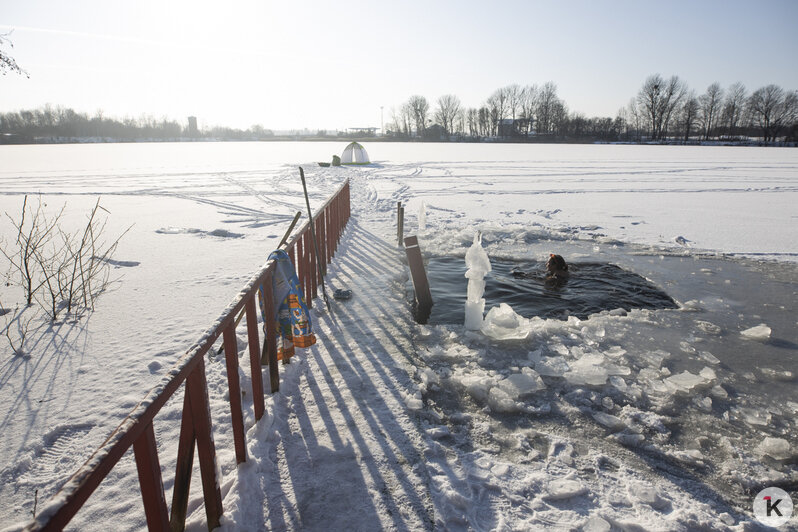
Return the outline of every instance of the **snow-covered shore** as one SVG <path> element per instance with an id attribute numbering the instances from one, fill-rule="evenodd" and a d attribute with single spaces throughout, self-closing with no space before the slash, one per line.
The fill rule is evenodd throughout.
<path id="1" fill-rule="evenodd" d="M 269 398 L 266 418 L 254 425 L 250 402 L 246 416 L 251 461 L 235 470 L 222 362 L 208 363 L 219 462 L 224 474 L 226 528 L 329 529 L 331 524 L 360 528 L 530 529 L 543 528 L 748 529 L 756 523 L 744 503 L 751 490 L 769 483 L 791 486 L 797 481 L 792 443 L 785 452 L 775 440 L 796 441 L 794 380 L 795 350 L 796 210 L 798 155 L 789 150 L 617 146 L 559 147 L 398 145 L 379 144 L 371 150 L 372 167 L 321 169 L 305 164 L 316 206 L 347 176 L 353 181 L 353 221 L 330 275 L 329 284 L 355 289 L 355 299 L 316 316 L 321 343 L 297 357 L 284 373 L 281 393 Z M 294 169 L 276 154 L 265 166 L 258 151 L 244 151 L 220 162 L 197 157 L 187 170 L 173 161 L 150 166 L 131 156 L 122 169 L 101 145 L 87 166 L 22 166 L 3 171 L 2 210 L 13 212 L 23 193 L 44 192 L 58 204 L 67 199 L 75 220 L 94 195 L 102 192 L 114 230 L 136 221 L 136 228 L 119 249 L 121 281 L 90 316 L 37 330 L 26 356 L 4 359 L 2 401 L 12 406 L 3 420 L 3 514 L 20 521 L 33 509 L 33 492 L 51 495 L 180 353 L 218 313 L 274 246 L 287 217 L 302 205 Z M 638 272 L 666 290 L 681 304 L 680 310 L 600 314 L 582 322 L 517 318 L 516 340 L 506 341 L 453 326 L 414 325 L 405 302 L 405 274 L 394 241 L 394 202 L 406 204 L 410 231 L 424 201 L 428 227 L 419 233 L 425 252 L 461 256 L 479 229 L 489 254 L 525 260 L 561 251 L 570 262 L 596 257 Z M 118 467 L 74 521 L 76 529 L 101 528 L 112 520 L 133 529 L 144 523 L 131 459 Z M 181 396 L 167 406 L 156 425 L 166 490 L 171 489 Z M 326 160 L 334 146 L 309 145 L 296 161 Z M 202 527 L 199 488 L 192 494 L 192 527 Z M 763 322 L 771 329 L 770 339 L 740 335 Z M 777 262 L 758 262 L 729 258 L 739 254 Z"/>

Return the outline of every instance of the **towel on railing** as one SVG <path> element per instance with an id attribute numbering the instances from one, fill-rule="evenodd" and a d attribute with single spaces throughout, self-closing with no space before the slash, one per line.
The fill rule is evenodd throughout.
<path id="1" fill-rule="evenodd" d="M 273 299 L 275 303 L 275 309 L 271 316 L 267 316 L 264 300 L 262 285 L 259 291 L 259 299 L 261 311 L 264 321 L 264 332 L 266 335 L 266 320 L 270 319 L 276 321 L 278 354 L 278 360 L 294 356 L 294 347 L 305 348 L 315 345 L 316 339 L 312 331 L 312 323 L 310 314 L 302 294 L 302 290 L 293 265 L 289 256 L 284 250 L 276 250 L 270 254 L 269 260 L 275 260 L 276 266 L 272 277 L 273 283 Z"/>

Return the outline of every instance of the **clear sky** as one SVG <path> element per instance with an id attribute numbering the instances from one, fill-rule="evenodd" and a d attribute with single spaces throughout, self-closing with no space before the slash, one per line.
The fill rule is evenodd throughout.
<path id="1" fill-rule="evenodd" d="M 798 87 L 798 0 L 668 0 L 568 1 L 320 0 L 140 0 L 123 2 L 103 0 L 0 0 L 0 33 L 12 32 L 13 49 L 5 48 L 31 76 L 0 75 L 0 112 L 39 107 L 47 103 L 117 117 L 148 115 L 185 121 L 187 115 L 197 115 L 201 126 L 222 125 L 245 128 L 257 123 L 271 129 L 377 127 L 390 119 L 391 111 L 416 93 L 433 103 L 443 94 L 456 94 L 465 106 L 480 106 L 495 89 L 513 83 L 524 85 L 554 81 L 570 110 L 590 116 L 615 116 L 651 74 L 677 75 L 699 94 L 715 80 L 724 87 L 741 80 L 750 91 L 772 82 L 792 91 Z"/>

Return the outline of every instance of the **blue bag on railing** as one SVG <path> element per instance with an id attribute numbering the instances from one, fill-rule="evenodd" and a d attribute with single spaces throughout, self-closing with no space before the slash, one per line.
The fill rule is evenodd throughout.
<path id="1" fill-rule="evenodd" d="M 302 295 L 302 289 L 289 255 L 283 250 L 276 250 L 270 254 L 269 260 L 275 260 L 275 269 L 272 278 L 273 290 L 274 312 L 271 316 L 267 316 L 265 306 L 262 285 L 259 291 L 259 301 L 264 323 L 264 333 L 267 334 L 267 320 L 272 320 L 276 323 L 278 352 L 278 359 L 289 358 L 293 356 L 295 347 L 306 348 L 315 344 L 316 338 L 312 331 L 312 323 L 309 311 Z"/>

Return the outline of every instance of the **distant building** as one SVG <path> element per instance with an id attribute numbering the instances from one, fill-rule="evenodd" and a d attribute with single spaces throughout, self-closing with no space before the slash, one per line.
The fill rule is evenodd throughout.
<path id="1" fill-rule="evenodd" d="M 431 141 L 441 141 L 448 140 L 448 136 L 446 135 L 446 131 L 441 125 L 437 124 L 433 124 L 424 129 L 423 136 L 424 140 Z"/>
<path id="2" fill-rule="evenodd" d="M 197 119 L 195 116 L 188 116 L 188 122 L 187 135 L 192 137 L 198 136 L 198 132 Z"/>
<path id="3" fill-rule="evenodd" d="M 347 131 L 348 135 L 358 137 L 371 137 L 375 136 L 378 128 L 374 127 L 363 127 L 361 128 L 348 128 Z"/>
<path id="4" fill-rule="evenodd" d="M 531 134 L 535 134 L 530 129 L 531 123 L 530 119 L 520 118 L 518 119 L 502 119 L 498 125 L 498 136 L 501 138 L 518 138 L 527 136 L 527 130 Z"/>

